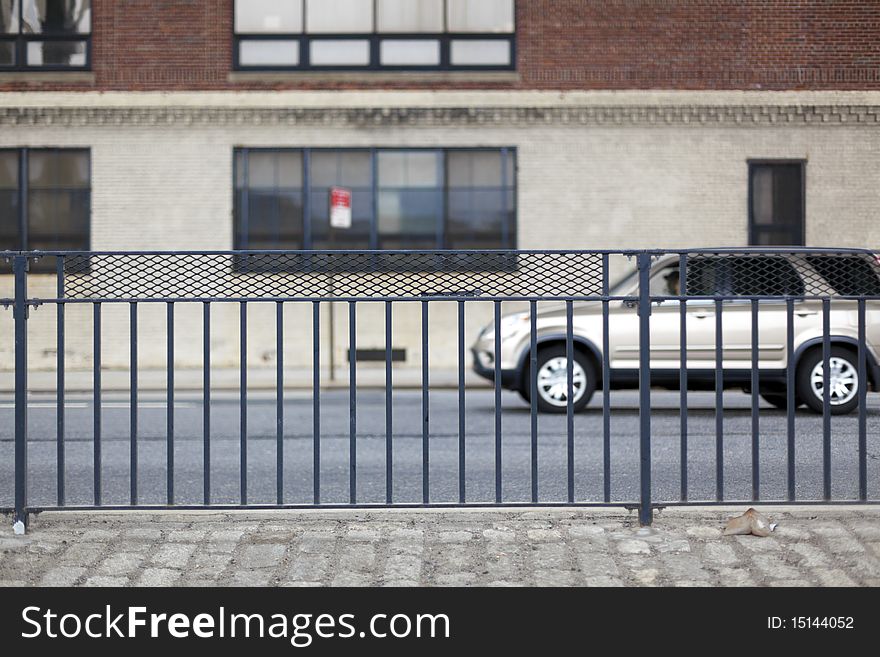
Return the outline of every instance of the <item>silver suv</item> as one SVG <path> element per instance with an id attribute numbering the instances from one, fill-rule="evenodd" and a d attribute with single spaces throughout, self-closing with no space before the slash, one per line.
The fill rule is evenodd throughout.
<path id="1" fill-rule="evenodd" d="M 823 406 L 822 301 L 813 296 L 880 296 L 880 265 L 872 254 L 852 251 L 837 253 L 745 254 L 688 255 L 687 296 L 794 296 L 794 353 L 787 353 L 787 310 L 784 298 L 759 301 L 758 352 L 761 396 L 775 407 L 786 409 L 786 370 L 789 358 L 795 359 L 796 403 L 821 413 Z M 830 411 L 835 414 L 848 413 L 857 407 L 859 390 L 857 300 L 833 299 L 830 308 Z M 539 309 L 536 320 L 538 349 L 537 384 L 539 410 L 550 412 L 566 412 L 568 391 L 565 304 L 549 304 Z M 602 301 L 574 302 L 573 315 L 573 408 L 584 409 L 596 389 L 601 387 L 603 331 Z M 715 332 L 716 300 L 705 298 L 686 300 L 687 355 L 688 389 L 714 389 L 716 365 Z M 650 324 L 650 363 L 653 386 L 679 389 L 681 301 L 667 299 L 653 303 Z M 630 301 L 609 301 L 609 362 L 611 390 L 638 386 L 639 324 L 636 306 Z M 751 391 L 751 301 L 747 299 L 724 300 L 722 313 L 724 386 Z M 501 387 L 517 391 L 527 401 L 530 393 L 530 318 L 527 311 L 501 317 Z M 876 391 L 880 382 L 877 356 L 880 345 L 880 301 L 868 300 L 866 304 L 867 386 Z M 652 265 L 649 290 L 652 297 L 679 296 L 679 256 L 663 256 Z M 474 371 L 490 380 L 495 380 L 494 323 L 484 328 L 473 346 Z M 610 290 L 610 296 L 637 296 L 638 272 L 631 272 Z"/>

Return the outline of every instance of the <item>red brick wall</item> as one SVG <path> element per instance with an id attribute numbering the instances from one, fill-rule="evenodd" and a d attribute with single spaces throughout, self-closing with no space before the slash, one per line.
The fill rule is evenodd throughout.
<path id="1" fill-rule="evenodd" d="M 93 67 L 96 83 L 0 81 L 0 90 L 25 89 L 175 90 L 189 89 L 351 88 L 355 87 L 454 88 L 480 87 L 554 89 L 880 89 L 880 0 L 519 0 L 517 5 L 519 81 L 432 82 L 424 79 L 370 80 L 367 72 L 359 83 L 314 79 L 271 82 L 228 82 L 231 65 L 232 0 L 93 0 Z"/>

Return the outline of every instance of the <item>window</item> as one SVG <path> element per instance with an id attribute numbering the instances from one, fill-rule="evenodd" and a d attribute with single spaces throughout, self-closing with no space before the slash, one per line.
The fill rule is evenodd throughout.
<path id="1" fill-rule="evenodd" d="M 515 68 L 515 33 L 514 0 L 236 0 L 234 24 L 234 68 L 244 70 L 510 70 Z"/>
<path id="2" fill-rule="evenodd" d="M 516 247 L 515 155 L 513 149 L 240 149 L 235 150 L 235 249 L 425 249 L 503 249 Z M 352 227 L 344 229 L 330 228 L 330 189 L 341 186 L 352 192 Z"/>
<path id="3" fill-rule="evenodd" d="M 90 239 L 89 217 L 90 211 L 90 158 L 88 150 L 72 149 L 0 149 L 0 250 L 88 250 Z M 54 270 L 55 264 L 46 257 L 31 265 L 36 270 Z"/>
<path id="4" fill-rule="evenodd" d="M 55 70 L 88 69 L 90 64 L 91 0 L 0 0 L 0 70 Z"/>
<path id="5" fill-rule="evenodd" d="M 689 295 L 698 296 L 803 296 L 805 292 L 805 284 L 792 263 L 781 255 L 738 256 L 709 256 L 700 254 L 689 257 L 687 272 L 687 291 Z"/>
<path id="6" fill-rule="evenodd" d="M 763 162 L 749 162 L 749 246 L 801 246 L 805 245 L 804 224 L 804 173 L 805 165 L 803 161 Z"/>

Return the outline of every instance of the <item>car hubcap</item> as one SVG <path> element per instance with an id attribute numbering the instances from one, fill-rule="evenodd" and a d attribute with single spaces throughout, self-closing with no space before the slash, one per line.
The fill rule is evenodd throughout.
<path id="1" fill-rule="evenodd" d="M 538 370 L 537 385 L 539 394 L 543 400 L 552 405 L 561 407 L 567 405 L 568 386 L 567 365 L 567 358 L 559 356 L 550 359 Z M 572 376 L 573 401 L 577 401 L 583 396 L 586 382 L 585 372 L 577 360 L 573 360 L 572 364 L 573 378 Z"/>
<path id="2" fill-rule="evenodd" d="M 858 392 L 858 376 L 855 367 L 848 361 L 839 357 L 830 357 L 829 362 L 830 367 L 829 382 L 830 404 L 835 406 L 844 404 L 852 400 Z M 813 369 L 811 375 L 811 384 L 814 393 L 819 400 L 824 400 L 824 386 L 823 363 L 821 360 Z"/>

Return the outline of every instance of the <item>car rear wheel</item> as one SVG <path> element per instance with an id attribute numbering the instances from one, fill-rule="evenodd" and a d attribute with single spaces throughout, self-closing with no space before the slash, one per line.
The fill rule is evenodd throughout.
<path id="1" fill-rule="evenodd" d="M 840 346 L 832 346 L 829 361 L 830 368 L 829 379 L 829 408 L 832 415 L 845 414 L 854 410 L 858 404 L 859 379 L 856 355 L 850 350 Z M 814 412 L 823 413 L 824 389 L 823 356 L 821 349 L 813 349 L 802 358 L 798 366 L 797 379 L 797 389 L 800 397 Z"/>
<path id="2" fill-rule="evenodd" d="M 537 361 L 537 407 L 542 412 L 563 413 L 567 411 L 568 399 L 568 385 L 566 349 L 564 345 L 556 345 L 539 350 Z M 580 411 L 587 405 L 596 388 L 596 378 L 595 369 L 591 361 L 576 350 L 572 359 L 572 368 L 573 372 L 572 383 L 573 392 L 572 401 L 573 411 Z M 527 373 L 526 382 L 527 390 L 523 391 L 524 398 L 530 402 L 531 373 Z"/>

